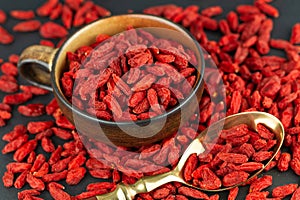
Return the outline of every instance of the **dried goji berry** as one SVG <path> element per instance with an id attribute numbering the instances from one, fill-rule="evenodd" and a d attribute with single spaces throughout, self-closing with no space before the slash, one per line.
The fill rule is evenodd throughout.
<path id="1" fill-rule="evenodd" d="M 41 36 L 45 38 L 52 39 L 59 38 L 63 38 L 68 35 L 68 31 L 62 26 L 56 23 L 52 22 L 47 22 L 43 24 L 42 25 L 39 30 Z"/>
<path id="2" fill-rule="evenodd" d="M 29 170 L 30 169 L 32 165 L 28 163 L 18 162 L 12 162 L 6 165 L 6 167 L 7 171 L 11 171 L 13 173 L 20 173 L 26 170 Z"/>
<path id="3" fill-rule="evenodd" d="M 104 169 L 91 169 L 93 170 L 89 170 L 89 174 L 90 173 L 92 177 L 104 179 L 108 179 L 110 178 L 112 174 L 111 174 L 110 170 Z"/>
<path id="4" fill-rule="evenodd" d="M 3 99 L 3 103 L 9 104 L 12 105 L 21 104 L 26 102 L 32 98 L 32 94 L 30 93 L 15 93 L 17 94 L 6 95 Z"/>
<path id="5" fill-rule="evenodd" d="M 0 83 L 2 87 L 1 86 L 0 90 L 7 93 L 13 93 L 17 91 L 18 91 L 19 87 L 20 86 L 16 83 L 12 81 L 6 80 L 7 81 L 3 80 L 0 79 Z"/>
<path id="6" fill-rule="evenodd" d="M 26 142 L 28 141 L 28 135 L 21 135 L 15 139 L 4 146 L 2 150 L 2 153 L 5 154 L 15 151 L 19 148 Z"/>
<path id="7" fill-rule="evenodd" d="M 260 178 L 258 178 L 258 179 L 251 183 L 249 190 L 250 194 L 252 192 L 259 192 L 268 187 L 272 185 L 272 176 L 268 175 L 266 175 Z"/>
<path id="8" fill-rule="evenodd" d="M 220 188 L 222 184 L 221 180 L 217 177 L 215 173 L 211 171 L 208 167 L 204 167 L 206 168 L 203 168 L 200 174 L 200 178 L 203 179 L 199 182 L 199 186 L 204 189 L 212 190 Z"/>
<path id="9" fill-rule="evenodd" d="M 232 189 L 230 189 L 228 197 L 228 200 L 235 200 L 238 194 L 239 189 L 240 188 L 236 187 Z"/>
<path id="10" fill-rule="evenodd" d="M 19 60 L 19 55 L 15 54 L 11 54 L 9 57 L 9 62 L 14 63 L 12 64 L 17 64 Z"/>
<path id="11" fill-rule="evenodd" d="M 41 178 L 45 175 L 48 174 L 49 170 L 49 164 L 46 162 L 45 161 L 42 165 L 37 171 L 33 172 L 33 176 Z"/>
<path id="12" fill-rule="evenodd" d="M 107 193 L 107 190 L 103 190 L 99 189 L 101 190 L 95 190 L 84 192 L 83 192 L 80 194 L 76 195 L 76 198 L 80 199 L 84 199 L 88 198 L 93 197 L 96 195 L 99 195 Z"/>
<path id="13" fill-rule="evenodd" d="M 192 154 L 188 159 L 185 164 L 184 170 L 183 173 L 185 180 L 188 181 L 192 180 L 192 179 L 191 175 L 194 170 L 196 169 L 198 161 L 196 154 Z"/>
<path id="14" fill-rule="evenodd" d="M 55 123 L 56 123 L 58 127 L 62 128 L 71 129 L 71 130 L 75 129 L 74 125 L 65 117 L 67 116 L 61 115 L 58 117 L 57 116 Z"/>
<path id="15" fill-rule="evenodd" d="M 288 153 L 282 153 L 279 158 L 277 165 L 278 170 L 281 171 L 287 171 L 289 167 L 289 164 L 291 160 L 291 155 Z"/>
<path id="16" fill-rule="evenodd" d="M 86 159 L 85 155 L 82 151 L 82 153 L 80 153 L 75 157 L 68 163 L 68 168 L 69 170 L 74 169 L 75 169 L 81 166 L 85 163 Z"/>
<path id="17" fill-rule="evenodd" d="M 13 130 L 3 135 L 2 140 L 10 142 L 17 138 L 18 137 L 25 134 L 27 131 L 26 127 L 24 125 L 18 124 L 20 125 L 16 125 L 13 129 Z"/>
<path id="18" fill-rule="evenodd" d="M 55 98 L 53 99 L 52 99 L 46 107 L 46 113 L 49 115 L 53 114 L 59 107 L 57 102 Z"/>
<path id="19" fill-rule="evenodd" d="M 54 122 L 52 121 L 40 121 L 32 122 L 34 121 L 27 123 L 27 131 L 28 129 L 29 133 L 34 134 L 44 131 L 47 129 L 51 128 L 54 124 Z"/>
<path id="20" fill-rule="evenodd" d="M 47 183 L 48 182 L 55 182 L 65 179 L 67 175 L 68 171 L 66 170 L 64 170 L 64 171 L 56 173 L 49 173 L 43 176 L 42 179 L 43 181 Z"/>
<path id="21" fill-rule="evenodd" d="M 58 18 L 62 12 L 62 6 L 64 6 L 60 3 L 58 3 L 51 12 L 50 17 L 51 20 L 54 20 Z"/>
<path id="22" fill-rule="evenodd" d="M 25 92 L 30 93 L 34 95 L 44 95 L 49 93 L 49 91 L 35 86 L 25 85 L 20 85 L 20 89 Z"/>
<path id="23" fill-rule="evenodd" d="M 33 151 L 28 155 L 27 162 L 28 163 L 32 164 L 35 160 L 36 158 L 36 153 Z"/>
<path id="24" fill-rule="evenodd" d="M 6 62 L 1 65 L 1 70 L 4 74 L 13 76 L 17 76 L 18 74 L 18 70 L 16 66 L 12 63 L 8 62 Z"/>
<path id="25" fill-rule="evenodd" d="M 198 190 L 191 188 L 183 186 L 178 188 L 178 193 L 189 197 L 201 199 L 209 199 L 208 195 L 207 195 L 204 193 Z"/>
<path id="26" fill-rule="evenodd" d="M 73 14 L 71 10 L 67 5 L 63 5 L 62 12 L 62 21 L 64 25 L 67 29 L 70 29 L 72 24 L 72 22 Z"/>
<path id="27" fill-rule="evenodd" d="M 300 190 L 298 187 L 294 192 L 291 198 L 291 200 L 298 200 L 296 199 L 300 198 Z"/>
<path id="28" fill-rule="evenodd" d="M 300 33 L 300 23 L 298 23 L 293 26 L 291 35 L 290 39 L 290 43 L 295 44 L 296 44 L 300 43 L 299 37 Z"/>
<path id="29" fill-rule="evenodd" d="M 45 185 L 43 181 L 42 180 L 35 177 L 30 173 L 28 173 L 26 179 L 27 183 L 29 184 L 32 189 L 35 189 L 39 191 L 43 191 L 45 189 Z"/>
<path id="30" fill-rule="evenodd" d="M 89 158 L 86 163 L 86 167 L 89 169 L 109 169 L 109 166 L 106 165 L 98 160 L 94 158 Z"/>
<path id="31" fill-rule="evenodd" d="M 48 40 L 40 40 L 40 43 L 38 44 L 51 47 L 55 47 L 55 45 L 52 41 Z"/>
<path id="32" fill-rule="evenodd" d="M 162 199 L 168 196 L 170 192 L 171 191 L 167 188 L 160 188 L 156 189 L 152 194 L 152 197 L 155 199 Z"/>
<path id="33" fill-rule="evenodd" d="M 33 151 L 34 151 L 37 146 L 37 141 L 33 139 L 34 140 L 30 140 L 24 144 L 18 149 L 15 152 L 13 156 L 14 160 L 20 162 L 29 154 Z"/>
<path id="34" fill-rule="evenodd" d="M 20 22 L 13 27 L 13 31 L 18 32 L 30 32 L 39 30 L 40 26 L 41 26 L 41 22 L 37 20 L 30 20 L 28 21 Z"/>
<path id="35" fill-rule="evenodd" d="M 269 192 L 267 191 L 263 192 L 256 192 L 248 193 L 245 199 L 247 200 L 256 199 L 264 199 L 268 196 Z"/>
<path id="36" fill-rule="evenodd" d="M 9 187 L 13 186 L 14 176 L 15 175 L 11 172 L 9 171 L 5 171 L 7 172 L 4 172 L 4 174 L 2 178 L 3 183 L 5 187 Z"/>
<path id="37" fill-rule="evenodd" d="M 1 9 L 0 12 L 0 24 L 2 24 L 6 21 L 7 17 L 5 12 Z"/>
<path id="38" fill-rule="evenodd" d="M 20 192 L 18 192 L 18 199 L 25 199 L 23 198 L 27 195 L 35 196 L 36 195 L 40 195 L 40 192 L 38 190 L 32 189 L 27 189 L 29 190 L 24 190 Z"/>
<path id="39" fill-rule="evenodd" d="M 224 153 L 220 152 L 218 155 L 218 157 L 222 160 L 226 162 L 239 163 L 246 163 L 248 161 L 248 157 L 247 156 L 242 154 L 228 153 Z"/>
<path id="40" fill-rule="evenodd" d="M 260 12 L 258 8 L 252 5 L 247 5 L 241 4 L 243 5 L 238 5 L 236 8 L 237 11 L 240 15 L 252 13 L 251 14 L 259 13 Z"/>
<path id="41" fill-rule="evenodd" d="M 25 185 L 26 181 L 27 174 L 30 172 L 27 170 L 26 170 L 22 172 L 16 179 L 14 183 L 14 187 L 18 189 L 20 189 Z"/>
<path id="42" fill-rule="evenodd" d="M 223 9 L 219 6 L 212 6 L 207 8 L 206 8 L 201 11 L 201 14 L 206 16 L 211 17 L 216 15 L 220 15 L 223 11 Z"/>
<path id="43" fill-rule="evenodd" d="M 271 16 L 276 18 L 279 17 L 279 13 L 277 9 L 271 5 L 263 2 L 256 1 L 255 3 L 255 7 L 256 6 L 263 12 Z"/>
<path id="44" fill-rule="evenodd" d="M 53 182 L 52 182 L 48 184 L 48 189 L 52 197 L 56 200 L 64 199 L 67 200 L 71 200 L 71 196 L 67 193 L 63 191 L 64 188 L 65 187 L 57 183 Z"/>
<path id="45" fill-rule="evenodd" d="M 26 105 L 20 105 L 18 108 L 18 112 L 23 115 L 26 116 L 31 117 L 35 117 L 43 115 L 45 112 L 45 106 L 42 104 L 30 104 Z"/>
<path id="46" fill-rule="evenodd" d="M 4 29 L 1 25 L 0 28 L 0 43 L 3 44 L 9 44 L 13 42 L 14 40 L 13 34 L 12 36 L 6 29 Z"/>
<path id="47" fill-rule="evenodd" d="M 111 12 L 105 8 L 101 6 L 97 5 L 94 5 L 95 10 L 96 10 L 98 15 L 101 17 L 106 17 L 111 15 Z"/>
<path id="48" fill-rule="evenodd" d="M 41 145 L 44 151 L 50 153 L 54 151 L 55 151 L 55 147 L 51 139 L 47 137 L 43 137 L 41 140 Z"/>
<path id="49" fill-rule="evenodd" d="M 279 186 L 275 187 L 272 191 L 272 196 L 275 197 L 283 198 L 287 196 L 288 195 L 292 194 L 298 187 L 298 184 L 286 184 L 288 185 Z"/>
<path id="50" fill-rule="evenodd" d="M 268 164 L 270 165 L 267 165 L 264 169 L 264 171 L 269 171 L 277 165 L 277 162 L 276 161 L 272 161 Z"/>
<path id="51" fill-rule="evenodd" d="M 253 172 L 257 170 L 259 170 L 263 168 L 263 164 L 262 163 L 252 162 L 246 162 L 248 163 L 244 163 L 238 166 L 236 166 L 236 169 L 239 170 L 247 172 Z"/>
<path id="52" fill-rule="evenodd" d="M 225 187 L 229 186 L 233 186 L 240 183 L 245 182 L 249 176 L 249 174 L 245 172 L 241 171 L 234 171 L 230 173 L 229 173 L 223 177 L 223 178 L 222 182 Z"/>
<path id="53" fill-rule="evenodd" d="M 76 185 L 84 178 L 86 171 L 87 170 L 83 167 L 79 167 L 74 169 L 69 170 L 67 175 L 66 178 L 66 183 L 70 185 Z"/>
<path id="54" fill-rule="evenodd" d="M 58 0 L 47 0 L 47 2 L 46 2 L 36 10 L 37 14 L 40 16 L 49 16 L 51 12 L 58 3 Z"/>
<path id="55" fill-rule="evenodd" d="M 73 26 L 75 26 L 75 27 L 83 25 L 84 21 L 85 21 L 84 16 L 94 5 L 94 3 L 90 1 L 88 1 L 83 4 L 85 5 L 83 5 L 77 10 L 75 15 L 74 17 Z"/>
<path id="56" fill-rule="evenodd" d="M 31 19 L 35 17 L 35 15 L 34 11 L 30 10 L 14 10 L 10 11 L 10 16 L 12 16 L 14 18 L 22 20 L 27 20 Z"/>

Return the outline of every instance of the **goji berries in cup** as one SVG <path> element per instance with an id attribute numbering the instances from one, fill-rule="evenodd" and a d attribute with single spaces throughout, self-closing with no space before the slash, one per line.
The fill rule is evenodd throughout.
<path id="1" fill-rule="evenodd" d="M 110 17 L 91 23 L 78 31 L 64 43 L 60 49 L 37 45 L 29 47 L 22 52 L 18 65 L 20 73 L 31 83 L 53 91 L 60 107 L 68 119 L 75 125 L 77 130 L 82 134 L 99 141 L 119 146 L 133 147 L 150 144 L 161 140 L 173 134 L 195 113 L 199 113 L 198 103 L 201 97 L 204 85 L 203 77 L 204 71 L 204 57 L 200 46 L 187 31 L 178 25 L 162 18 L 148 15 L 138 14 L 129 14 Z M 68 56 L 68 52 L 74 52 L 80 48 L 95 44 L 95 38 L 100 35 L 119 36 L 125 31 L 130 31 L 128 27 L 143 31 L 146 35 L 150 33 L 157 37 L 167 40 L 170 40 L 170 44 L 177 43 L 195 55 L 191 65 L 195 68 L 195 80 L 189 93 L 179 102 L 170 109 L 164 110 L 161 114 L 148 118 L 140 118 L 136 120 L 108 120 L 104 118 L 98 118 L 94 116 L 84 108 L 80 109 L 78 104 L 74 105 L 76 100 L 74 96 L 74 87 L 71 96 L 67 98 L 65 87 L 61 82 L 65 72 L 69 71 Z M 185 80 L 178 87 L 184 87 L 190 82 Z M 111 78 L 120 83 L 120 77 L 115 75 Z M 149 76 L 143 72 L 145 81 L 148 81 Z M 134 93 L 137 86 L 131 85 L 131 89 Z M 115 109 L 111 109 L 112 114 L 122 116 L 115 113 Z M 93 87 L 93 82 L 91 82 L 89 87 Z M 115 101 L 110 100 L 109 103 L 113 104 Z M 79 84 L 86 84 L 85 80 Z M 115 56 L 108 54 L 111 52 L 107 52 L 108 56 Z M 147 91 L 148 94 L 154 91 Z M 89 95 L 90 92 L 84 92 Z M 128 73 L 124 76 L 129 76 Z"/>

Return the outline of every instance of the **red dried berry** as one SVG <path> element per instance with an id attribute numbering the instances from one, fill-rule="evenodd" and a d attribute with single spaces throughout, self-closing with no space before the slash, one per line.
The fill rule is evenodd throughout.
<path id="1" fill-rule="evenodd" d="M 3 103 L 10 104 L 10 105 L 14 105 L 21 104 L 26 102 L 32 98 L 32 94 L 30 93 L 15 93 L 17 94 L 6 95 L 3 99 Z"/>
<path id="2" fill-rule="evenodd" d="M 29 20 L 34 18 L 35 16 L 35 14 L 33 10 L 14 10 L 10 11 L 10 16 L 17 19 L 22 20 Z"/>
<path id="3" fill-rule="evenodd" d="M 39 16 L 49 16 L 51 12 L 55 7 L 58 3 L 58 0 L 47 0 L 47 2 L 46 2 L 41 6 L 39 8 L 38 7 L 36 11 Z"/>
<path id="4" fill-rule="evenodd" d="M 298 188 L 298 184 L 286 184 L 288 185 L 279 186 L 275 187 L 272 191 L 272 196 L 275 197 L 283 198 L 291 194 Z"/>
<path id="5" fill-rule="evenodd" d="M 16 66 L 12 63 L 8 62 L 6 62 L 1 65 L 1 70 L 4 74 L 13 76 L 17 76 L 18 74 L 18 70 Z"/>
<path id="6" fill-rule="evenodd" d="M 35 117 L 43 115 L 45 112 L 45 106 L 42 104 L 30 104 L 26 105 L 22 105 L 18 107 L 18 112 L 23 115 L 26 116 L 31 117 Z"/>
<path id="7" fill-rule="evenodd" d="M 46 22 L 40 27 L 39 31 L 41 36 L 48 39 L 63 38 L 68 35 L 68 31 L 62 26 L 56 23 L 52 22 Z"/>
<path id="8" fill-rule="evenodd" d="M 1 9 L 0 10 L 0 24 L 2 24 L 6 21 L 7 17 L 5 12 Z"/>
<path id="9" fill-rule="evenodd" d="M 33 122 L 29 122 L 27 125 L 27 130 L 30 132 L 28 133 L 34 134 L 44 131 L 52 127 L 53 127 L 54 123 L 53 121 L 37 121 Z"/>
<path id="10" fill-rule="evenodd" d="M 9 44 L 13 42 L 14 40 L 13 34 L 12 36 L 6 29 L 4 29 L 1 25 L 0 28 L 0 43 L 3 44 Z"/>

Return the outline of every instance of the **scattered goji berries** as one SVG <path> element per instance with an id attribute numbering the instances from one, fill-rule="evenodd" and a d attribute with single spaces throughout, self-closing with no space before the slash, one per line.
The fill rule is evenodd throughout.
<path id="1" fill-rule="evenodd" d="M 79 26 L 87 24 L 100 18 L 105 17 L 111 15 L 110 11 L 101 6 L 89 1 L 86 2 L 81 0 L 74 3 L 67 2 L 61 3 L 57 0 L 49 0 L 39 7 L 36 11 L 38 16 L 49 17 L 49 19 L 54 20 L 61 17 L 63 24 L 65 28 L 56 23 L 52 22 L 47 22 L 41 26 L 41 22 L 35 19 L 35 12 L 32 10 L 12 10 L 9 12 L 10 16 L 16 19 L 23 20 L 28 20 L 17 23 L 13 28 L 13 31 L 18 32 L 30 32 L 39 30 L 42 37 L 50 39 L 60 38 L 64 38 L 69 32 L 64 28 L 70 29 L 73 26 Z M 1 36 L 0 41 L 1 44 L 9 44 L 13 42 L 14 38 L 5 28 L 1 26 L 0 29 Z M 7 17 L 6 13 L 2 10 L 0 10 L 0 25 L 6 22 Z M 49 43 L 41 43 L 45 44 L 49 45 Z"/>

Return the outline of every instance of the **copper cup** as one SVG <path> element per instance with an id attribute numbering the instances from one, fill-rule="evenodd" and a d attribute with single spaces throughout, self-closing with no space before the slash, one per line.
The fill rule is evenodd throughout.
<path id="1" fill-rule="evenodd" d="M 141 14 L 127 14 L 100 19 L 82 28 L 69 38 L 59 49 L 38 45 L 31 46 L 27 48 L 22 52 L 18 65 L 20 74 L 32 84 L 46 89 L 52 91 L 62 111 L 69 120 L 75 125 L 78 132 L 96 140 L 119 146 L 133 147 L 150 144 L 156 142 L 165 138 L 176 132 L 181 125 L 191 116 L 197 108 L 203 91 L 204 59 L 202 50 L 198 43 L 185 29 L 178 25 L 165 19 L 159 17 Z M 96 36 L 101 33 L 110 35 L 114 35 L 126 30 L 129 25 L 138 28 L 152 28 L 162 30 L 160 31 L 153 31 L 153 34 L 159 37 L 178 41 L 186 47 L 194 51 L 198 61 L 197 70 L 197 79 L 192 91 L 179 105 L 161 115 L 152 118 L 148 120 L 143 120 L 132 122 L 121 122 L 107 121 L 95 118 L 73 106 L 64 96 L 60 83 L 63 72 L 67 71 L 67 64 L 66 53 L 70 51 L 73 52 L 81 46 L 92 44 L 95 40 Z M 172 31 L 172 34 L 167 34 L 164 30 Z M 151 135 L 150 132 L 157 133 Z"/>

